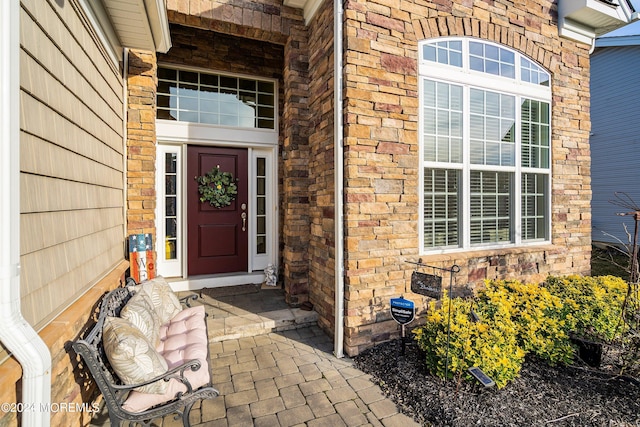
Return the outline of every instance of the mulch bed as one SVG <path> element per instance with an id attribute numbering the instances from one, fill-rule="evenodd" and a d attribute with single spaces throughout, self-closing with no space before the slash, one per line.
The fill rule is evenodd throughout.
<path id="1" fill-rule="evenodd" d="M 408 341 L 403 356 L 400 339 L 374 346 L 354 358 L 357 367 L 372 376 L 383 392 L 393 400 L 401 411 L 424 426 L 518 426 L 580 426 L 635 427 L 640 425 L 640 383 L 632 379 L 616 376 L 607 371 L 612 369 L 604 360 L 602 369 L 596 370 L 578 362 L 572 366 L 551 367 L 536 359 L 527 359 L 518 378 L 502 389 L 486 388 L 475 382 L 465 381 L 445 381 L 429 374 L 426 370 L 423 357 L 414 342 Z"/>

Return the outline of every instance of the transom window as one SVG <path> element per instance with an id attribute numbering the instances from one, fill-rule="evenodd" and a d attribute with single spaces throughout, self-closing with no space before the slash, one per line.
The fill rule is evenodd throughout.
<path id="1" fill-rule="evenodd" d="M 444 39 L 446 40 L 430 41 L 422 43 L 421 57 L 422 61 L 438 63 L 504 77 L 516 80 L 516 64 L 519 57 L 519 80 L 538 85 L 549 86 L 550 74 L 530 60 L 508 48 L 491 43 L 469 39 Z"/>
<path id="2" fill-rule="evenodd" d="M 422 179 L 422 249 L 427 252 L 471 249 L 480 247 L 507 246 L 550 241 L 551 130 L 550 106 L 551 100 L 550 73 L 511 48 L 472 38 L 446 38 L 422 42 L 420 53 Z"/>
<path id="3" fill-rule="evenodd" d="M 233 127 L 267 129 L 275 130 L 276 116 L 276 86 L 274 82 L 232 76 L 158 67 L 157 119 L 173 120 Z"/>

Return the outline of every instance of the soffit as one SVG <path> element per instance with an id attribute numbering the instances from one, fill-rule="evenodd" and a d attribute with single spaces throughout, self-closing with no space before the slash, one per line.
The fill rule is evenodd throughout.
<path id="1" fill-rule="evenodd" d="M 289 7 L 301 9 L 303 10 L 303 15 L 305 19 L 305 23 L 308 24 L 315 15 L 318 10 L 322 0 L 284 0 L 283 4 Z"/>
<path id="2" fill-rule="evenodd" d="M 621 0 L 617 2 L 606 0 L 559 0 L 558 6 L 559 24 L 560 33 L 570 38 L 588 43 L 592 43 L 594 37 L 598 36 L 626 25 L 638 18 L 638 15 L 631 4 L 628 0 Z"/>
<path id="3" fill-rule="evenodd" d="M 116 34 L 122 46 L 132 48 L 153 51 L 165 52 L 171 47 L 168 25 L 165 0 L 102 0 L 103 7 Z"/>

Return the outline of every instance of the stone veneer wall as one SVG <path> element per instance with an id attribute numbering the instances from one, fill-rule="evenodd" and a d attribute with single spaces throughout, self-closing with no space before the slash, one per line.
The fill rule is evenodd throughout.
<path id="1" fill-rule="evenodd" d="M 418 260 L 418 173 L 419 163 L 418 140 L 418 115 L 417 44 L 419 40 L 444 36 L 473 36 L 503 44 L 521 52 L 544 66 L 552 75 L 552 174 L 552 245 L 492 251 L 477 251 L 435 256 L 422 256 L 424 262 L 441 266 L 460 265 L 461 271 L 456 277 L 456 285 L 480 286 L 485 278 L 517 278 L 521 280 L 539 282 L 548 274 L 590 273 L 590 246 L 589 57 L 587 45 L 559 38 L 556 22 L 556 4 L 550 1 L 474 1 L 458 2 L 445 0 L 429 3 L 415 1 L 379 0 L 354 0 L 346 3 L 345 49 L 346 103 L 345 145 L 346 215 L 346 288 L 345 351 L 352 356 L 372 345 L 398 335 L 399 327 L 389 316 L 389 299 L 403 294 L 416 302 L 419 308 L 424 308 L 424 298 L 410 293 L 409 285 L 412 267 L 405 260 Z"/>
<path id="2" fill-rule="evenodd" d="M 171 24 L 170 28 L 172 40 L 172 48 L 167 54 L 158 54 L 158 63 L 163 64 L 172 64 L 181 66 L 196 67 L 214 72 L 225 72 L 277 79 L 280 91 L 279 98 L 283 96 L 282 85 L 283 60 L 284 50 L 282 45 L 218 33 L 201 29 L 188 27 L 176 24 Z M 282 101 L 278 108 L 282 110 Z"/>
<path id="3" fill-rule="evenodd" d="M 280 192 L 281 201 L 280 205 L 283 215 L 281 230 L 283 271 L 286 299 L 287 303 L 296 306 L 309 299 L 309 257 L 308 253 L 310 230 L 309 201 L 309 153 L 308 138 L 310 125 L 308 116 L 309 90 L 309 61 L 307 28 L 300 21 L 285 44 L 284 93 L 284 108 L 282 113 L 284 138 L 280 176 L 283 183 Z"/>
<path id="4" fill-rule="evenodd" d="M 334 82 L 333 1 L 325 1 L 309 25 L 309 43 L 310 59 L 309 63 L 310 83 L 309 92 L 310 130 L 309 140 L 310 154 L 309 159 L 310 181 L 310 214 L 311 230 L 309 250 L 309 266 L 310 296 L 315 309 L 319 314 L 319 324 L 329 335 L 333 335 L 335 322 L 334 314 L 335 300 L 335 220 L 334 207 L 335 197 L 334 192 L 334 107 L 333 94 Z"/>
<path id="5" fill-rule="evenodd" d="M 127 81 L 127 188 L 127 234 L 152 233 L 154 247 L 158 247 L 155 236 L 155 213 L 156 201 L 155 178 L 156 142 L 155 124 L 156 108 L 157 74 L 156 57 L 155 53 L 136 50 L 130 50 L 128 59 L 129 63 Z"/>
<path id="6" fill-rule="evenodd" d="M 280 254 L 282 258 L 281 272 L 284 280 L 287 302 L 295 306 L 309 299 L 309 183 L 308 112 L 309 76 L 308 36 L 301 10 L 284 6 L 279 0 L 249 1 L 240 0 L 230 3 L 223 0 L 167 0 L 168 20 L 172 23 L 232 36 L 283 45 L 283 106 L 280 112 L 282 136 L 281 156 L 279 160 L 280 222 Z"/>

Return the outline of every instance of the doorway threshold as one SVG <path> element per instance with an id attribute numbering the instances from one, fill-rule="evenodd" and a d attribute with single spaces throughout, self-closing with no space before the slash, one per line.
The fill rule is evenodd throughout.
<path id="1" fill-rule="evenodd" d="M 285 301 L 284 290 L 278 287 L 272 287 L 256 285 L 244 285 L 203 289 L 195 293 L 201 297 L 191 303 L 195 305 L 203 305 L 207 314 L 207 324 L 210 343 L 250 337 L 281 331 L 317 325 L 318 313 L 312 310 L 306 311 L 299 308 L 291 308 Z M 180 292 L 178 296 L 185 296 L 192 292 Z"/>
<path id="2" fill-rule="evenodd" d="M 211 275 L 189 277 L 185 279 L 179 278 L 166 278 L 174 292 L 195 291 L 207 288 L 212 288 L 252 284 L 262 284 L 266 278 L 262 271 L 250 273 L 243 272 L 239 273 L 230 273 Z"/>

